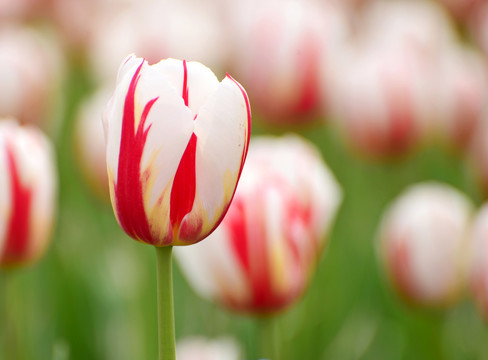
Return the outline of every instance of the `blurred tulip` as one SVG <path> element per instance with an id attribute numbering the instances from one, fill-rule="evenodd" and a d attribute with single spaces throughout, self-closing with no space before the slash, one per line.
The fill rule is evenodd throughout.
<path id="1" fill-rule="evenodd" d="M 450 135 L 449 123 L 453 123 L 453 132 L 460 130 L 470 132 L 456 121 L 461 116 L 467 116 L 469 111 L 476 112 L 477 102 L 472 93 L 478 91 L 476 82 L 466 74 L 453 71 L 454 66 L 444 66 L 443 73 L 439 72 L 439 64 L 456 63 L 445 58 L 455 53 L 456 36 L 448 17 L 438 6 L 418 1 L 376 1 L 367 8 L 358 28 L 353 46 L 336 65 L 333 96 L 334 118 L 351 146 L 362 156 L 378 159 L 392 158 L 407 154 L 416 148 L 432 135 L 434 119 L 443 125 L 442 131 Z M 458 100 L 454 94 L 463 96 L 471 102 Z M 453 101 L 456 105 L 445 106 L 445 101 Z M 439 89 L 439 82 L 444 83 L 447 89 Z M 456 138 L 459 134 L 453 134 L 454 141 L 465 141 Z M 449 79 L 441 78 L 449 73 Z M 457 112 L 463 112 L 459 117 Z"/>
<path id="2" fill-rule="evenodd" d="M 470 288 L 476 302 L 485 320 L 488 320 L 488 237 L 488 205 L 485 204 L 479 211 L 474 221 L 472 232 L 472 239 L 470 257 Z"/>
<path id="3" fill-rule="evenodd" d="M 275 312 L 293 303 L 303 294 L 326 242 L 326 233 L 330 228 L 341 200 L 341 189 L 313 145 L 295 136 L 289 136 L 281 139 L 267 138 L 254 139 L 251 143 L 246 166 L 229 212 L 219 227 L 205 242 L 189 248 L 178 249 L 176 254 L 182 269 L 191 285 L 204 297 L 212 299 L 234 310 L 256 313 Z"/>
<path id="4" fill-rule="evenodd" d="M 249 101 L 243 88 L 228 75 L 220 84 L 212 71 L 199 63 L 168 59 L 151 66 L 143 59 L 130 55 L 120 68 L 115 92 L 104 113 L 107 162 L 111 200 L 117 220 L 128 235 L 139 241 L 158 246 L 187 245 L 200 241 L 214 230 L 223 218 L 232 199 L 247 153 L 251 122 Z"/>
<path id="5" fill-rule="evenodd" d="M 11 20 L 27 20 L 32 17 L 39 14 L 40 11 L 45 2 L 44 0 L 0 0 L 0 21 Z"/>
<path id="6" fill-rule="evenodd" d="M 353 54 L 348 61 L 343 63 L 344 69 L 344 75 L 336 88 L 335 115 L 336 123 L 349 143 L 361 156 L 381 159 L 390 158 L 406 154 L 419 146 L 428 132 L 428 121 L 431 114 L 432 98 L 429 93 L 430 85 L 426 76 L 429 69 L 405 52 L 396 52 L 379 49 L 369 49 L 365 52 Z"/>
<path id="7" fill-rule="evenodd" d="M 483 196 L 488 198 L 488 120 L 488 111 L 485 111 L 482 120 L 477 125 L 472 138 L 468 154 L 468 161 Z"/>
<path id="8" fill-rule="evenodd" d="M 0 85 L 0 116 L 17 118 L 21 123 L 29 123 L 38 125 L 45 128 L 52 123 L 54 117 L 57 93 L 60 87 L 64 64 L 60 50 L 55 43 L 38 31 L 33 30 L 17 25 L 5 25 L 0 28 L 0 76 L 1 80 Z"/>
<path id="9" fill-rule="evenodd" d="M 469 199 L 457 190 L 447 185 L 436 183 L 425 183 L 413 186 L 405 191 L 388 209 L 383 217 L 379 231 L 380 250 L 381 260 L 394 287 L 405 300 L 415 305 L 428 306 L 446 306 L 458 299 L 464 286 L 467 249 L 471 217 L 474 209 Z"/>
<path id="10" fill-rule="evenodd" d="M 342 13 L 330 4 L 321 4 L 315 1 L 305 2 L 289 0 L 283 1 L 253 2 L 255 6 L 243 13 L 237 7 L 236 34 L 233 43 L 236 44 L 233 60 L 236 72 L 251 95 L 256 112 L 260 114 L 263 120 L 275 124 L 297 124 L 316 119 L 324 106 L 326 109 L 327 94 L 321 93 L 325 88 L 320 85 L 323 68 L 328 66 L 328 57 L 331 56 L 344 37 L 347 29 Z"/>
<path id="11" fill-rule="evenodd" d="M 487 0 L 438 0 L 441 4 L 445 6 L 454 17 L 458 20 L 463 22 L 470 18 L 475 11 L 477 10 L 478 6 L 482 5 Z"/>
<path id="12" fill-rule="evenodd" d="M 39 131 L 32 127 L 20 127 L 15 121 L 3 119 L 0 123 L 0 186 L 0 267 L 5 268 L 33 262 L 43 255 L 47 247 L 50 237 L 54 220 L 56 205 L 57 180 L 55 172 L 55 160 L 52 146 L 47 138 Z"/>
<path id="13" fill-rule="evenodd" d="M 84 178 L 90 187 L 99 198 L 109 202 L 109 193 L 107 169 L 105 153 L 106 149 L 103 128 L 101 119 L 101 115 L 111 95 L 108 89 L 104 88 L 99 90 L 81 103 L 77 116 L 75 130 L 75 141 L 77 157 Z"/>
<path id="14" fill-rule="evenodd" d="M 231 338 L 223 338 L 211 340 L 198 337 L 186 338 L 178 342 L 176 346 L 176 354 L 178 360 L 237 360 L 241 359 L 239 347 Z"/>
<path id="15" fill-rule="evenodd" d="M 471 141 L 477 127 L 482 121 L 488 99 L 488 68 L 480 55 L 473 51 L 459 47 L 453 47 L 452 51 L 447 52 L 439 67 L 435 102 L 434 131 L 449 145 L 454 148 L 465 149 Z"/>
<path id="16" fill-rule="evenodd" d="M 92 67 L 99 78 L 111 81 L 115 78 L 117 67 L 128 53 L 134 52 L 137 56 L 144 57 L 151 65 L 163 58 L 177 58 L 197 61 L 206 64 L 211 68 L 221 70 L 227 55 L 227 48 L 224 37 L 225 33 L 212 7 L 195 2 L 191 3 L 187 1 L 169 2 L 154 2 L 121 11 L 115 16 L 109 12 L 105 20 L 97 24 L 90 50 L 90 59 Z"/>
<path id="17" fill-rule="evenodd" d="M 488 56 L 488 3 L 486 2 L 479 5 L 473 13 L 470 18 L 468 23 L 468 27 L 470 31 L 471 35 L 475 42 L 482 51 Z"/>

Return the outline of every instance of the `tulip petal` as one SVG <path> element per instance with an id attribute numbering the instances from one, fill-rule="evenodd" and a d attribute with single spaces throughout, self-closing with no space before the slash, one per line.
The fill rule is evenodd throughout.
<path id="1" fill-rule="evenodd" d="M 200 63 L 191 61 L 187 62 L 174 59 L 166 59 L 152 66 L 156 70 L 166 77 L 169 82 L 174 86 L 178 94 L 188 99 L 187 105 L 192 111 L 194 116 L 198 113 L 199 109 L 203 106 L 209 97 L 218 88 L 219 81 L 210 69 Z"/>
<path id="2" fill-rule="evenodd" d="M 228 75 L 220 84 L 214 94 L 209 97 L 201 109 L 195 120 L 195 133 L 198 139 L 196 153 L 196 193 L 195 202 L 192 210 L 182 222 L 178 238 L 182 245 L 197 238 L 202 239 L 213 231 L 225 214 L 232 198 L 247 154 L 251 122 L 250 108 L 247 95 L 241 86 Z"/>
<path id="3" fill-rule="evenodd" d="M 117 210 L 117 219 L 127 233 L 136 238 L 157 245 L 171 241 L 172 236 L 168 220 L 170 188 L 179 163 L 193 131 L 194 124 L 191 112 L 185 105 L 181 97 L 163 75 L 139 58 L 139 65 L 125 72 L 124 79 L 119 80 L 119 85 L 113 99 L 109 105 L 113 110 L 108 109 L 107 148 L 107 163 L 111 183 L 115 181 L 112 191 L 112 200 Z M 119 118 L 125 119 L 120 123 Z M 158 221 L 151 221 L 156 217 Z"/>

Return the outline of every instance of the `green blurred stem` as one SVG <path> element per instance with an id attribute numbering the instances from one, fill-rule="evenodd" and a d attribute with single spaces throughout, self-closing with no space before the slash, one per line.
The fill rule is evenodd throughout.
<path id="1" fill-rule="evenodd" d="M 269 315 L 259 319 L 261 351 L 260 358 L 272 360 L 281 360 L 280 347 L 280 334 L 279 327 L 278 316 L 274 315 Z"/>
<path id="2" fill-rule="evenodd" d="M 15 295 L 14 282 L 13 282 L 11 270 L 4 270 L 2 275 L 2 317 L 1 321 L 3 325 L 2 332 L 3 332 L 2 337 L 3 354 L 5 359 L 17 360 L 21 359 L 19 351 L 16 323 L 15 322 L 13 305 L 15 301 Z"/>
<path id="3" fill-rule="evenodd" d="M 157 282 L 158 304 L 158 322 L 159 338 L 158 342 L 159 346 L 159 360 L 175 360 L 175 333 L 174 316 L 173 293 L 172 264 L 172 246 L 168 246 L 164 247 L 156 247 L 157 261 Z"/>

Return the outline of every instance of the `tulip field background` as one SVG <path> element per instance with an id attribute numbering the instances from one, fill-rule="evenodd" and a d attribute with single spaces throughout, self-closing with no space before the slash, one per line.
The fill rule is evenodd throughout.
<path id="1" fill-rule="evenodd" d="M 317 146 L 344 189 L 344 200 L 331 233 L 327 249 L 321 260 L 308 292 L 296 306 L 279 317 L 285 359 L 488 359 L 488 330 L 471 302 L 466 300 L 449 309 L 432 311 L 411 308 L 403 303 L 388 286 L 378 265 L 375 246 L 375 234 L 381 214 L 387 204 L 408 185 L 423 180 L 439 180 L 455 186 L 466 193 L 478 204 L 482 201 L 463 159 L 442 148 L 428 147 L 412 158 L 393 163 L 374 163 L 361 160 L 351 154 L 333 128 L 316 124 L 298 132 Z M 157 353 L 156 283 L 154 248 L 132 241 L 117 225 L 110 206 L 94 197 L 83 181 L 76 163 L 72 137 L 74 108 L 79 99 L 93 87 L 84 69 L 73 63 L 65 87 L 68 100 L 57 145 L 60 175 L 59 216 L 51 246 L 46 257 L 33 266 L 2 274 L 2 285 L 8 295 L 4 300 L 15 323 L 16 339 L 19 345 L 19 359 L 118 359 L 156 359 Z M 176 328 L 177 339 L 194 335 L 210 337 L 230 336 L 237 339 L 248 359 L 257 359 L 259 337 L 257 320 L 228 312 L 197 297 L 188 286 L 175 264 L 174 269 Z M 259 124 L 259 119 L 254 118 L 253 136 L 276 132 Z"/>
<path id="2" fill-rule="evenodd" d="M 462 151 L 437 141 L 420 144 L 411 153 L 378 159 L 352 150 L 336 123 L 334 115 L 316 115 L 314 121 L 301 124 L 270 124 L 253 106 L 253 93 L 248 91 L 253 115 L 251 137 L 296 133 L 315 144 L 343 190 L 343 201 L 328 236 L 327 245 L 305 294 L 298 302 L 278 315 L 282 360 L 369 360 L 444 359 L 449 360 L 488 359 L 488 327 L 467 292 L 460 301 L 444 309 L 426 309 L 407 304 L 392 288 L 378 259 L 377 233 L 382 214 L 391 201 L 410 185 L 423 181 L 435 180 L 451 185 L 467 195 L 479 209 L 485 199 L 475 172 Z M 158 359 L 156 276 L 156 256 L 154 248 L 131 240 L 118 225 L 109 202 L 96 195 L 83 176 L 75 137 L 77 115 L 81 102 L 99 88 L 99 80 L 90 67 L 87 57 L 71 49 L 67 52 L 65 73 L 59 92 L 61 99 L 48 135 L 54 142 L 59 173 L 58 214 L 53 231 L 53 237 L 46 255 L 30 266 L 2 271 L 0 277 L 0 360 L 135 360 Z M 177 341 L 196 336 L 211 339 L 226 337 L 238 342 L 243 360 L 260 359 L 261 325 L 263 319 L 230 312 L 200 297 L 191 289 L 174 260 L 174 298 Z M 468 42 L 466 31 L 459 25 L 460 41 Z"/>

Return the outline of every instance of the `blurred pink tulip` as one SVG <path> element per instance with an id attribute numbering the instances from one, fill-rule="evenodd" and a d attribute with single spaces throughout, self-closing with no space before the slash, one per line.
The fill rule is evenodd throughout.
<path id="1" fill-rule="evenodd" d="M 470 257 L 470 270 L 469 277 L 471 291 L 478 306 L 478 307 L 486 321 L 488 318 L 488 205 L 485 204 L 479 211 L 474 221 L 472 232 L 472 239 Z"/>
<path id="2" fill-rule="evenodd" d="M 43 255 L 49 242 L 54 220 L 56 205 L 57 179 L 53 149 L 51 143 L 40 131 L 33 127 L 20 127 L 15 121 L 3 119 L 0 123 L 0 186 L 0 267 L 5 268 L 22 265 L 33 262 Z"/>
<path id="3" fill-rule="evenodd" d="M 478 123 L 474 132 L 474 136 L 472 137 L 467 158 L 472 172 L 474 175 L 483 196 L 488 198 L 488 120 L 488 112 L 484 111 L 482 120 Z"/>
<path id="4" fill-rule="evenodd" d="M 93 40 L 90 46 L 90 59 L 91 65 L 99 79 L 111 81 L 115 79 L 117 67 L 127 54 L 133 52 L 138 56 L 145 58 L 149 64 L 153 64 L 164 58 L 178 58 L 196 61 L 207 64 L 212 69 L 222 70 L 227 57 L 228 46 L 225 41 L 224 32 L 218 17 L 213 8 L 207 4 L 186 1 L 170 2 L 151 2 L 118 12 L 115 16 L 111 13 L 106 14 L 105 20 L 97 23 Z"/>
<path id="5" fill-rule="evenodd" d="M 468 27 L 473 38 L 475 42 L 482 51 L 488 56 L 488 3 L 484 2 L 478 6 L 471 16 L 468 23 Z"/>
<path id="6" fill-rule="evenodd" d="M 416 148 L 422 142 L 426 135 L 429 127 L 428 122 L 431 113 L 432 100 L 429 93 L 428 68 L 407 53 L 399 51 L 395 52 L 378 49 L 370 49 L 363 53 L 354 53 L 344 66 L 344 76 L 336 87 L 335 120 L 351 147 L 364 157 L 384 159 L 406 154 Z"/>
<path id="7" fill-rule="evenodd" d="M 432 307 L 449 305 L 461 296 L 466 274 L 466 259 L 471 219 L 474 209 L 469 199 L 457 190 L 447 185 L 436 183 L 423 183 L 411 187 L 401 194 L 387 210 L 383 217 L 379 231 L 379 241 L 381 261 L 393 286 L 406 301 L 416 305 Z"/>
<path id="8" fill-rule="evenodd" d="M 459 21 L 464 22 L 471 17 L 473 13 L 477 11 L 478 7 L 486 2 L 485 0 L 438 0 L 441 4 L 445 6 L 448 11 Z"/>
<path id="9" fill-rule="evenodd" d="M 64 67 L 62 54 L 54 41 L 40 32 L 18 25 L 6 25 L 0 27 L 0 77 L 3 81 L 0 81 L 0 116 L 17 118 L 21 123 L 29 123 L 38 125 L 44 128 L 51 126 L 55 116 L 56 105 L 59 101 L 58 94 Z"/>
<path id="10" fill-rule="evenodd" d="M 109 191 L 107 169 L 105 153 L 106 149 L 101 115 L 111 95 L 110 91 L 105 88 L 99 90 L 81 103 L 77 116 L 74 135 L 77 157 L 83 176 L 90 187 L 99 198 L 105 201 L 109 201 Z"/>
<path id="11" fill-rule="evenodd" d="M 199 294 L 234 310 L 255 313 L 275 312 L 290 305 L 303 295 L 326 243 L 326 233 L 330 229 L 341 200 L 341 189 L 313 145 L 295 136 L 280 138 L 260 138 L 252 140 L 245 169 L 228 213 L 219 227 L 207 240 L 195 246 L 175 250 L 180 265 L 189 282 Z"/>
<path id="12" fill-rule="evenodd" d="M 223 218 L 232 199 L 247 153 L 251 123 L 250 105 L 246 92 L 229 74 L 220 83 L 210 69 L 199 63 L 168 59 L 151 66 L 143 59 L 130 55 L 120 67 L 116 89 L 104 113 L 107 163 L 111 200 L 117 220 L 126 233 L 136 240 L 157 246 L 186 245 L 198 242 L 211 233 Z"/>
<path id="13" fill-rule="evenodd" d="M 297 124 L 316 119 L 327 106 L 327 94 L 322 93 L 326 88 L 320 85 L 323 69 L 328 67 L 328 57 L 332 55 L 336 47 L 344 38 L 346 31 L 344 15 L 335 7 L 330 4 L 321 4 L 315 1 L 304 2 L 293 0 L 280 1 L 253 2 L 254 6 L 245 13 L 237 8 L 238 14 L 234 25 L 236 33 L 234 41 L 235 46 L 232 60 L 237 73 L 253 98 L 254 108 L 264 121 L 275 124 Z"/>
<path id="14" fill-rule="evenodd" d="M 482 57 L 475 52 L 461 47 L 453 47 L 452 51 L 446 54 L 438 69 L 438 79 L 436 83 L 437 88 L 435 105 L 434 128 L 435 133 L 439 135 L 443 141 L 454 148 L 465 149 L 471 142 L 475 131 L 483 120 L 484 113 L 488 102 L 488 68 Z"/>
<path id="15" fill-rule="evenodd" d="M 237 360 L 241 359 L 239 346 L 236 342 L 229 338 L 220 338 L 212 340 L 197 337 L 181 339 L 176 345 L 176 354 L 178 360 Z"/>

